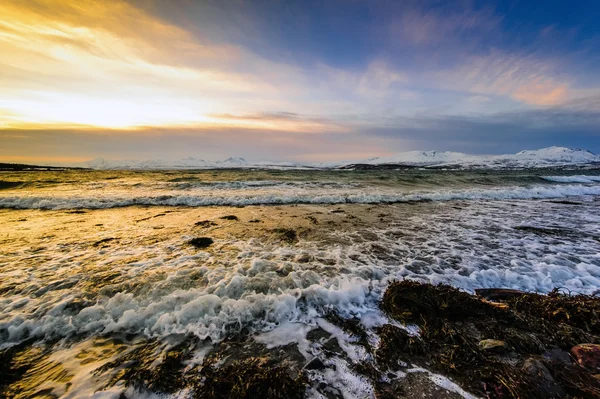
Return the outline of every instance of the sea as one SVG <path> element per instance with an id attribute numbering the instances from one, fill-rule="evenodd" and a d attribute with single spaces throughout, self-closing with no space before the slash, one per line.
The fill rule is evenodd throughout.
<path id="1" fill-rule="evenodd" d="M 340 324 L 349 319 L 358 324 L 372 349 L 378 346 L 377 328 L 393 322 L 378 307 L 388 284 L 402 279 L 448 284 L 471 293 L 478 288 L 509 288 L 546 294 L 556 288 L 567 293 L 600 293 L 600 170 L 520 169 L 516 170 L 248 170 L 102 171 L 82 170 L 0 172 L 0 375 L 0 396 L 19 398 L 172 398 L 195 398 L 208 360 L 216 369 L 250 358 L 270 359 L 306 373 L 306 398 L 375 398 L 372 381 L 353 366 L 371 361 L 373 354 Z M 432 383 L 459 397 L 474 397 L 449 379 L 423 369 Z M 387 373 L 387 378 L 402 378 L 404 373 Z M 177 353 L 177 362 L 166 364 L 172 354 Z M 194 245 L 194 238 L 203 238 L 202 245 Z M 417 334 L 414 326 L 401 326 Z"/>

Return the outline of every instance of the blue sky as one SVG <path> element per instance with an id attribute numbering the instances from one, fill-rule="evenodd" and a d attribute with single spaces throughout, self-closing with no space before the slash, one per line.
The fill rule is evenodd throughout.
<path id="1" fill-rule="evenodd" d="M 450 150 L 477 153 L 501 153 L 556 145 L 585 148 L 600 153 L 600 10 L 600 3 L 592 1 L 382 1 L 334 0 L 312 1 L 180 1 L 139 0 L 106 2 L 37 0 L 30 2 L 7 0 L 0 11 L 9 16 L 0 27 L 0 51 L 11 56 L 0 60 L 0 82 L 8 95 L 0 103 L 0 137 L 6 145 L 0 151 L 0 160 L 60 162 L 88 158 L 177 158 L 189 155 L 212 159 L 238 154 L 253 159 L 325 161 L 366 157 L 416 149 Z"/>

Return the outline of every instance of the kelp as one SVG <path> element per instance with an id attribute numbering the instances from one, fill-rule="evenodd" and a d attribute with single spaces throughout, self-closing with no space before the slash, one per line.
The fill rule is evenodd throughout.
<path id="1" fill-rule="evenodd" d="M 600 335 L 600 297 L 596 296 L 580 295 L 569 295 L 560 291 L 559 289 L 555 289 L 547 295 L 532 294 L 528 293 L 510 299 L 505 302 L 516 311 L 534 317 L 541 317 L 553 323 L 564 323 L 582 330 L 588 333 L 596 335 Z"/>
<path id="2" fill-rule="evenodd" d="M 194 398 L 205 399 L 258 398 L 273 399 L 299 399 L 304 398 L 307 380 L 303 373 L 299 372 L 294 375 L 289 368 L 277 364 L 273 359 L 258 357 L 252 357 L 236 361 L 229 365 L 222 367 L 218 367 L 212 358 L 204 362 L 202 369 L 203 380 L 194 393 Z"/>
<path id="3" fill-rule="evenodd" d="M 446 285 L 431 285 L 406 280 L 390 284 L 383 298 L 381 308 L 391 317 L 404 323 L 415 324 L 421 329 L 419 337 L 411 336 L 403 329 L 386 325 L 380 331 L 381 344 L 375 357 L 381 365 L 393 370 L 401 362 L 419 364 L 452 377 L 467 390 L 485 397 L 504 398 L 598 397 L 600 381 L 584 369 L 573 364 L 545 355 L 553 350 L 568 350 L 579 343 L 598 343 L 597 315 L 600 298 L 582 295 L 572 296 L 553 291 L 550 295 L 528 294 L 510 295 L 502 302 L 491 302 Z M 499 340 L 503 343 L 492 350 L 480 344 L 486 340 Z"/>

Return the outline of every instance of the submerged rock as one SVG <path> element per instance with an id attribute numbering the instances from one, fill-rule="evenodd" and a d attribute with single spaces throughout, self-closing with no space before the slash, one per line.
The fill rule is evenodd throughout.
<path id="1" fill-rule="evenodd" d="M 194 225 L 198 227 L 206 228 L 209 227 L 218 225 L 214 222 L 209 220 L 204 220 L 202 221 L 196 222 Z"/>
<path id="2" fill-rule="evenodd" d="M 196 248 L 201 249 L 207 248 L 208 247 L 214 243 L 213 239 L 209 237 L 197 237 L 189 241 L 190 244 Z"/>
<path id="3" fill-rule="evenodd" d="M 272 232 L 276 234 L 279 238 L 280 240 L 291 244 L 297 242 L 298 240 L 297 234 L 295 230 L 286 228 L 277 228 L 272 230 Z"/>
<path id="4" fill-rule="evenodd" d="M 95 243 L 91 245 L 94 247 L 105 246 L 103 245 L 111 241 L 115 240 L 115 238 L 111 237 L 107 238 L 105 238 L 95 242 Z"/>

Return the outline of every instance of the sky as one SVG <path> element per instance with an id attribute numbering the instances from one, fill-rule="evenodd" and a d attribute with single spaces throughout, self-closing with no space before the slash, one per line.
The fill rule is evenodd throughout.
<path id="1" fill-rule="evenodd" d="M 600 151 L 600 2 L 593 0 L 418 1 L 356 0 L 258 0 L 252 1 L 230 0 L 1 0 L 0 9 L 0 162 L 63 164 L 96 159 L 178 159 L 190 156 L 213 161 L 239 155 L 251 160 L 279 160 L 317 162 L 361 159 L 413 150 L 458 151 L 477 154 L 501 154 L 556 145 Z"/>

